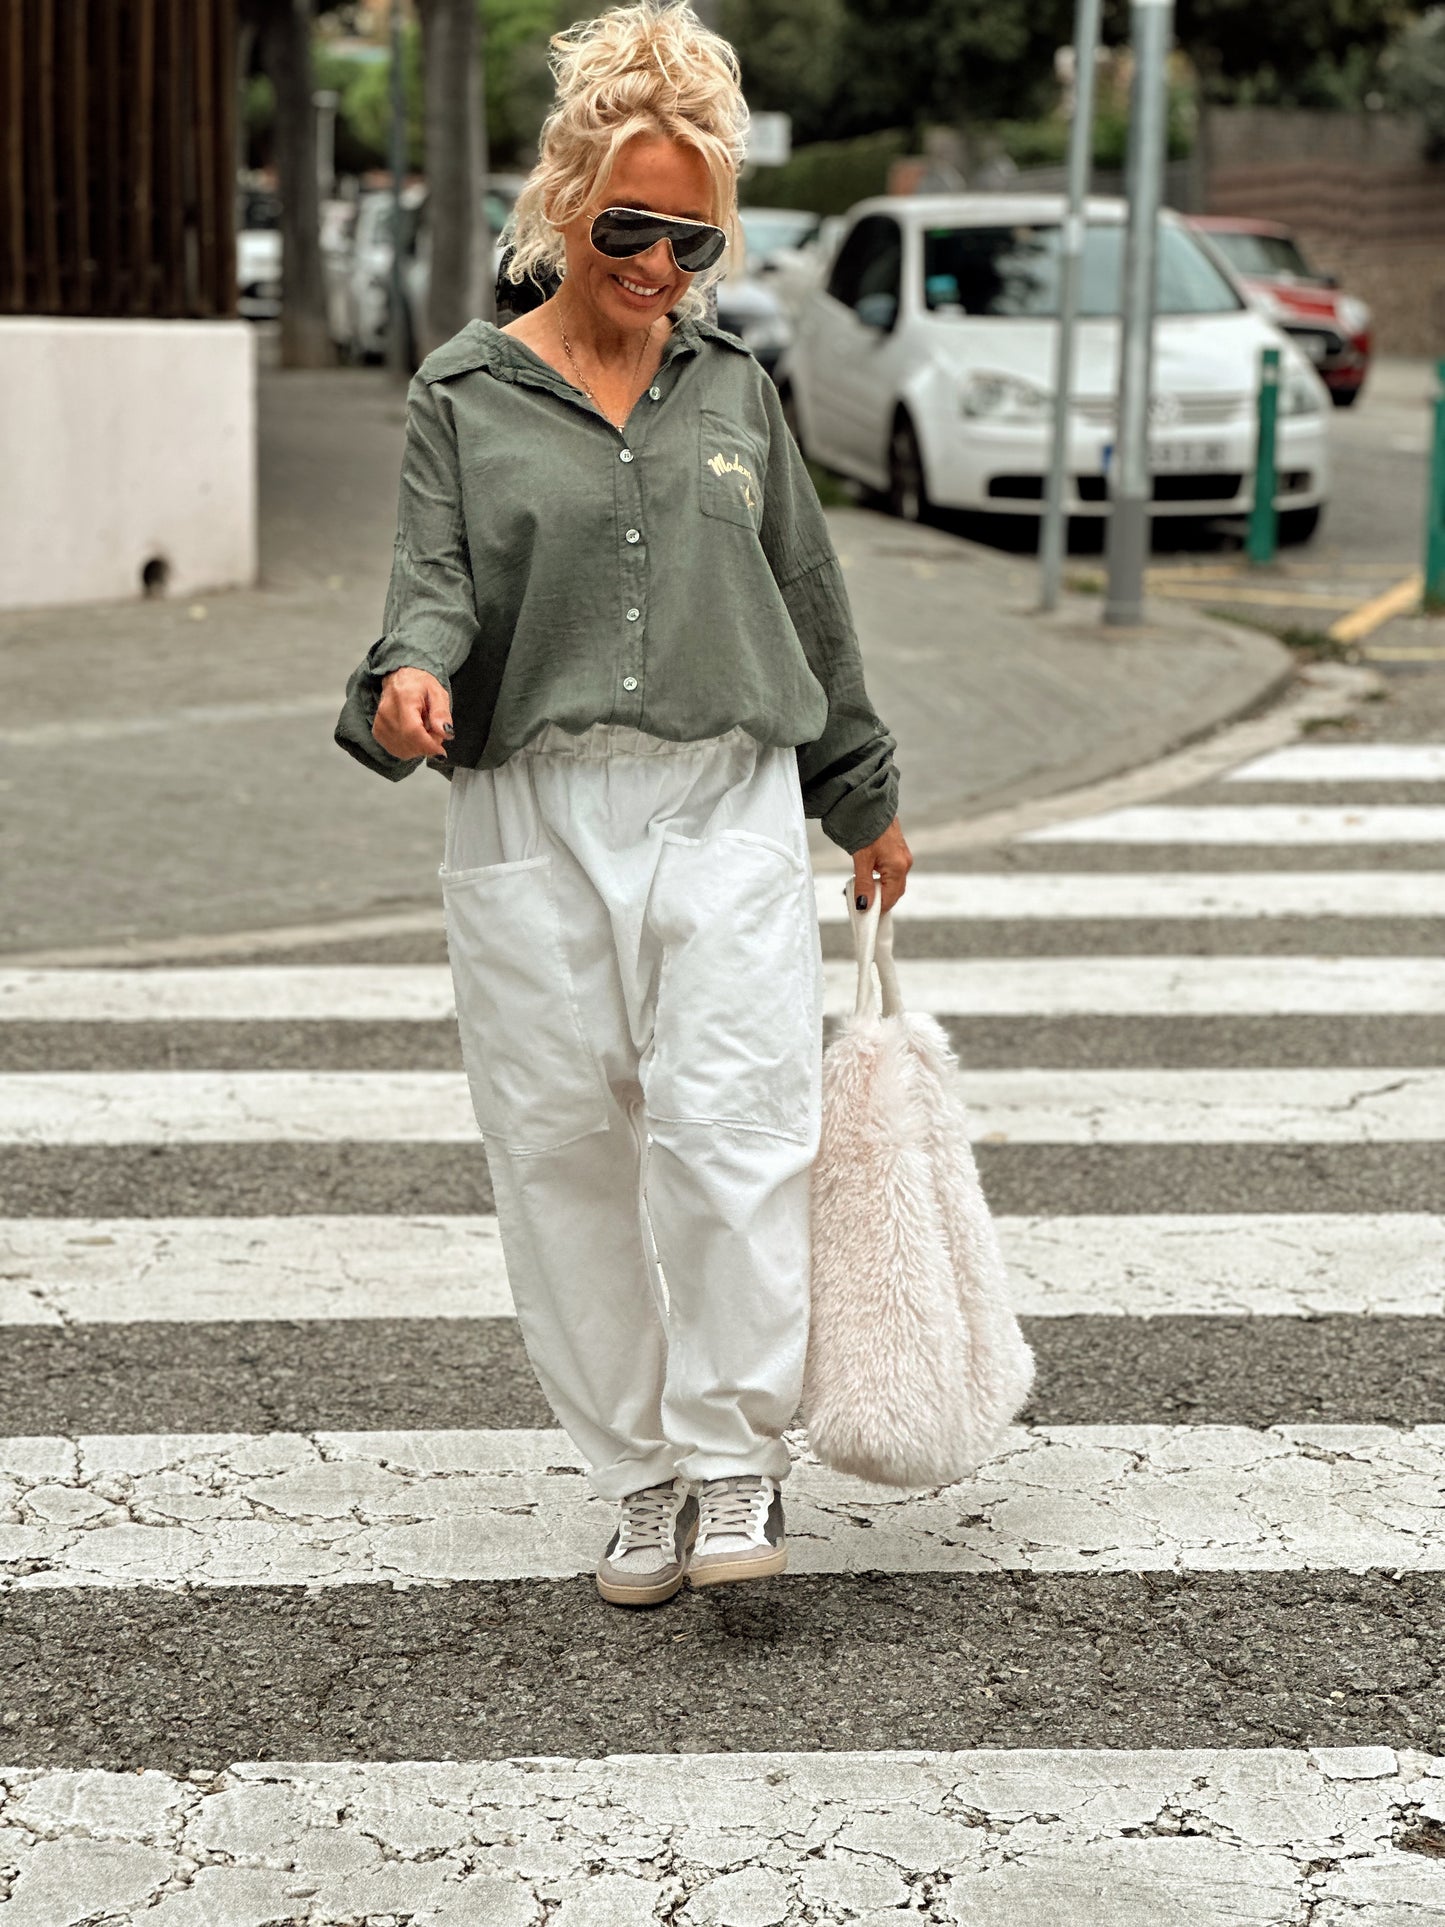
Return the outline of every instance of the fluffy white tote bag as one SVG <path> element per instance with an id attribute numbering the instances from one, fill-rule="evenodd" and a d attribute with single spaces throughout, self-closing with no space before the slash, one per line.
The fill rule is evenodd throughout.
<path id="1" fill-rule="evenodd" d="M 930 1488 L 968 1476 L 990 1453 L 1029 1393 L 1035 1363 L 1009 1304 L 1004 1262 L 971 1151 L 957 1061 L 941 1026 L 931 1015 L 903 1010 L 892 953 L 891 916 L 880 917 L 877 890 L 868 913 L 857 912 L 850 880 L 847 899 L 858 964 L 857 1005 L 824 1054 L 821 1141 L 812 1176 L 812 1298 L 802 1407 L 811 1449 L 822 1462 L 842 1472 L 897 1487 Z M 872 982 L 876 962 L 881 1008 Z"/>

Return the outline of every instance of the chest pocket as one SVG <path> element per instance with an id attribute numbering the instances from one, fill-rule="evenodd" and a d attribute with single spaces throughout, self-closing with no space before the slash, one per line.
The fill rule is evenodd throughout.
<path id="1" fill-rule="evenodd" d="M 755 531 L 760 527 L 763 507 L 763 461 L 756 442 L 721 414 L 706 409 L 701 411 L 699 437 L 699 484 L 702 512 Z"/>

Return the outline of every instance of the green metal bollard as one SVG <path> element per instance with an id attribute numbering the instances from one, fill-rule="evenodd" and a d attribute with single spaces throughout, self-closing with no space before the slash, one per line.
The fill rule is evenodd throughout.
<path id="1" fill-rule="evenodd" d="M 1423 604 L 1426 610 L 1433 613 L 1445 612 L 1445 358 L 1436 364 L 1438 388 L 1434 404 L 1434 426 L 1432 458 L 1428 493 Z"/>
<path id="2" fill-rule="evenodd" d="M 1260 386 L 1258 398 L 1258 435 L 1254 482 L 1254 502 L 1249 521 L 1246 549 L 1249 561 L 1257 565 L 1267 564 L 1274 560 L 1277 544 L 1277 517 L 1274 502 L 1277 483 L 1276 454 L 1280 352 L 1276 347 L 1262 349 Z"/>

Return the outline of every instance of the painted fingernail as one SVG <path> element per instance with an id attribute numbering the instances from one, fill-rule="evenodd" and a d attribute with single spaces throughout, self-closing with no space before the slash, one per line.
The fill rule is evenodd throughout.
<path id="1" fill-rule="evenodd" d="M 856 906 L 859 911 L 865 911 L 868 907 L 868 898 L 864 895 L 858 895 L 856 899 Z"/>
<path id="2" fill-rule="evenodd" d="M 446 723 L 442 725 L 441 733 L 444 737 L 451 738 L 454 734 L 454 726 L 450 723 Z"/>

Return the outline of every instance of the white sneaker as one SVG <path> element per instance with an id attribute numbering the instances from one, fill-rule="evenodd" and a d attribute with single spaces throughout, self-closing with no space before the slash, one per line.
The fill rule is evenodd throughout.
<path id="1" fill-rule="evenodd" d="M 635 1607 L 660 1603 L 674 1596 L 684 1584 L 688 1551 L 697 1535 L 698 1503 L 684 1479 L 676 1478 L 626 1495 L 619 1503 L 618 1525 L 598 1565 L 595 1580 L 601 1596 L 610 1603 Z"/>
<path id="2" fill-rule="evenodd" d="M 687 1568 L 687 1581 L 694 1587 L 743 1581 L 782 1573 L 787 1563 L 782 1502 L 778 1482 L 763 1475 L 734 1475 L 702 1482 L 699 1528 L 692 1556 Z"/>

